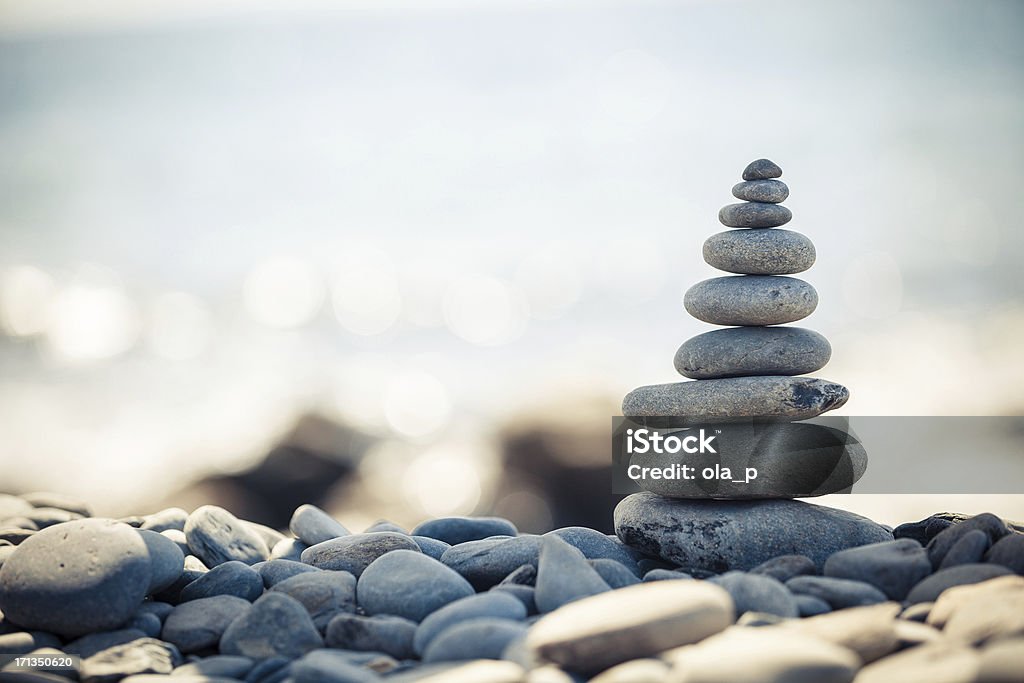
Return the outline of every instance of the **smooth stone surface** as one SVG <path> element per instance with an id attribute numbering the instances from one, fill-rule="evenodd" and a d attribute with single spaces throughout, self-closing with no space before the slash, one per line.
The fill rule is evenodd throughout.
<path id="1" fill-rule="evenodd" d="M 585 557 L 590 560 L 605 559 L 614 560 L 639 575 L 636 560 L 630 550 L 619 541 L 616 537 L 607 535 L 590 528 L 577 526 L 560 528 L 549 532 L 544 536 L 557 536 L 582 552 Z"/>
<path id="2" fill-rule="evenodd" d="M 759 202 L 744 202 L 726 205 L 719 210 L 719 221 L 725 226 L 735 228 L 772 228 L 787 224 L 792 218 L 792 212 L 786 207 L 778 204 Z"/>
<path id="3" fill-rule="evenodd" d="M 796 422 L 758 422 L 744 425 L 708 424 L 700 428 L 715 434 L 715 453 L 688 455 L 683 454 L 635 453 L 630 457 L 629 464 L 660 476 L 644 476 L 635 482 L 641 489 L 672 498 L 695 499 L 752 499 L 809 497 L 848 491 L 866 473 L 868 457 L 864 448 L 853 434 L 831 425 Z M 708 467 L 718 468 L 724 477 L 663 477 L 661 472 L 687 462 L 701 472 Z M 750 468 L 757 471 L 756 479 L 747 482 L 744 475 Z M 683 431 L 677 435 L 683 439 L 688 435 Z"/>
<path id="4" fill-rule="evenodd" d="M 169 674 L 181 661 L 181 655 L 174 646 L 153 638 L 143 638 L 104 650 L 88 658 L 82 660 L 80 671 L 81 679 L 86 683 L 114 683 L 134 674 Z"/>
<path id="5" fill-rule="evenodd" d="M 797 321 L 809 316 L 817 308 L 818 298 L 816 290 L 807 281 L 787 276 L 734 275 L 708 279 L 691 286 L 684 295 L 684 307 L 688 313 L 699 320 L 717 325 L 744 326 L 779 325 Z"/>
<path id="6" fill-rule="evenodd" d="M 800 617 L 810 617 L 825 614 L 831 612 L 832 608 L 828 603 L 821 599 L 810 595 L 795 595 L 794 597 Z"/>
<path id="7" fill-rule="evenodd" d="M 417 653 L 414 649 L 414 637 L 417 631 L 417 623 L 399 616 L 381 615 L 369 617 L 354 614 L 342 613 L 334 616 L 329 622 L 326 629 L 325 640 L 328 647 L 361 651 L 382 652 L 398 659 L 410 659 L 415 657 Z"/>
<path id="8" fill-rule="evenodd" d="M 745 168 L 742 174 L 742 178 L 747 181 L 777 178 L 782 176 L 782 169 L 775 163 L 767 159 L 762 158 L 750 162 Z"/>
<path id="9" fill-rule="evenodd" d="M 362 531 L 365 533 L 387 531 L 411 535 L 401 526 L 385 519 L 382 519 L 375 522 Z"/>
<path id="10" fill-rule="evenodd" d="M 60 639 L 51 634 L 38 631 L 27 632 L 22 631 L 0 634 L 0 655 L 15 655 L 26 654 L 42 648 L 52 647 L 57 648 L 62 647 Z"/>
<path id="11" fill-rule="evenodd" d="M 298 562 L 301 561 L 301 554 L 309 547 L 298 539 L 286 538 L 274 545 L 271 551 L 269 559 L 285 559 Z"/>
<path id="12" fill-rule="evenodd" d="M 1003 520 L 991 513 L 982 513 L 950 526 L 935 535 L 927 545 L 928 554 L 934 568 L 939 568 L 946 555 L 963 536 L 974 530 L 979 530 L 985 533 L 992 544 L 1012 532 Z"/>
<path id="13" fill-rule="evenodd" d="M 1015 533 L 1003 537 L 992 546 L 985 555 L 985 561 L 994 564 L 1004 566 L 1018 574 L 1024 574 L 1024 534 Z"/>
<path id="14" fill-rule="evenodd" d="M 128 620 L 142 602 L 151 582 L 151 564 L 146 543 L 133 528 L 117 522 L 101 519 L 82 519 L 45 528 L 23 542 L 4 562 L 0 570 L 0 610 L 6 619 L 28 629 L 39 629 L 71 638 L 91 632 L 113 629 Z"/>
<path id="15" fill-rule="evenodd" d="M 732 571 L 708 580 L 725 589 L 733 599 L 736 614 L 741 615 L 746 612 L 755 612 L 771 614 L 786 618 L 797 618 L 799 612 L 794 595 L 781 582 L 768 576 Z"/>
<path id="16" fill-rule="evenodd" d="M 226 655 L 215 655 L 182 665 L 174 670 L 173 676 L 184 676 L 188 675 L 199 676 L 217 676 L 238 679 L 243 678 L 254 667 L 254 661 L 246 657 Z"/>
<path id="17" fill-rule="evenodd" d="M 414 652 L 418 655 L 423 654 L 429 644 L 441 633 L 458 623 L 478 618 L 501 619 L 521 621 L 527 617 L 527 610 L 520 600 L 506 593 L 500 592 L 487 592 L 466 597 L 455 601 L 437 610 L 425 618 L 416 630 L 413 645 Z"/>
<path id="18" fill-rule="evenodd" d="M 614 666 L 591 679 L 589 683 L 666 683 L 669 671 L 669 666 L 661 660 L 644 658 L 630 661 Z"/>
<path id="19" fill-rule="evenodd" d="M 485 590 L 497 584 L 510 573 L 525 564 L 537 565 L 542 539 L 538 536 L 525 535 L 509 539 L 471 541 L 453 546 L 443 554 L 441 561 L 464 577 L 478 590 Z"/>
<path id="20" fill-rule="evenodd" d="M 442 541 L 451 545 L 455 545 L 469 541 L 480 540 L 495 536 L 516 536 L 518 531 L 514 524 L 506 519 L 498 517 L 447 517 L 425 521 L 414 528 L 411 535 L 416 536 L 423 536 Z"/>
<path id="21" fill-rule="evenodd" d="M 675 580 L 693 580 L 694 577 L 690 574 L 682 571 L 659 568 L 655 568 L 645 573 L 642 580 L 644 582 Z"/>
<path id="22" fill-rule="evenodd" d="M 997 642 L 984 648 L 981 652 L 977 680 L 987 683 L 1020 683 L 1024 669 L 1024 638 L 1013 638 Z"/>
<path id="23" fill-rule="evenodd" d="M 359 606 L 369 615 L 390 614 L 404 617 L 417 622 L 436 610 L 460 598 L 471 595 L 475 592 L 469 582 L 449 567 L 417 551 L 395 550 L 375 559 L 364 571 L 358 580 L 357 591 Z"/>
<path id="24" fill-rule="evenodd" d="M 788 580 L 785 585 L 792 592 L 796 594 L 810 595 L 826 601 L 834 609 L 840 609 L 877 604 L 886 601 L 886 595 L 873 585 L 860 581 L 820 576 L 801 576 Z"/>
<path id="25" fill-rule="evenodd" d="M 936 603 L 934 622 L 943 621 L 943 636 L 948 639 L 978 646 L 1004 639 L 1024 636 L 1024 582 L 1018 576 L 1007 576 L 977 584 L 955 587 L 945 592 Z M 961 595 L 950 595 L 957 592 Z M 929 622 L 933 622 L 930 615 Z"/>
<path id="26" fill-rule="evenodd" d="M 230 561 L 218 565 L 182 588 L 179 598 L 182 602 L 221 595 L 229 595 L 241 598 L 251 602 L 262 596 L 264 589 L 263 581 L 259 574 L 248 565 L 238 561 Z"/>
<path id="27" fill-rule="evenodd" d="M 92 656 L 106 649 L 146 637 L 145 633 L 136 629 L 119 629 L 117 630 L 92 633 L 76 639 L 62 646 L 58 642 L 54 645 L 61 648 L 65 653 L 78 655 L 84 659 Z"/>
<path id="28" fill-rule="evenodd" d="M 614 510 L 615 532 L 624 543 L 682 566 L 724 572 L 732 569 L 747 570 L 780 555 L 793 554 L 807 555 L 820 568 L 829 555 L 847 548 L 891 539 L 891 532 L 868 519 L 846 511 L 790 500 L 740 501 L 689 501 L 668 499 L 649 493 L 639 493 L 625 497 Z"/>
<path id="29" fill-rule="evenodd" d="M 34 506 L 25 500 L 19 497 L 7 494 L 0 493 L 0 520 L 3 520 L 14 517 L 19 517 L 32 511 Z"/>
<path id="30" fill-rule="evenodd" d="M 791 554 L 777 556 L 762 563 L 751 569 L 749 573 L 764 575 L 774 578 L 783 583 L 796 576 L 805 575 L 814 575 L 818 572 L 815 562 L 805 555 Z"/>
<path id="31" fill-rule="evenodd" d="M 772 179 L 761 179 L 763 180 L 744 181 L 733 186 L 732 193 L 735 198 L 745 201 L 752 202 L 777 203 L 785 201 L 789 195 L 789 188 L 784 182 Z"/>
<path id="32" fill-rule="evenodd" d="M 897 623 L 905 623 L 896 619 L 901 607 L 894 601 L 879 604 L 845 609 L 805 619 L 788 621 L 780 626 L 791 631 L 817 637 L 829 642 L 849 649 L 856 653 L 864 663 L 871 662 L 888 655 L 900 647 L 900 639 L 897 629 Z"/>
<path id="33" fill-rule="evenodd" d="M 937 643 L 933 645 L 925 645 L 894 654 L 864 667 L 858 674 L 856 683 L 976 683 L 980 657 L 976 651 L 967 647 L 954 647 L 944 643 Z"/>
<path id="34" fill-rule="evenodd" d="M 311 650 L 323 647 L 323 640 L 302 604 L 290 596 L 277 591 L 270 591 L 253 604 L 251 610 L 231 623 L 221 636 L 220 649 L 222 654 L 239 655 L 257 659 L 264 659 L 277 656 L 295 658 Z"/>
<path id="35" fill-rule="evenodd" d="M 168 529 L 158 533 L 172 542 L 176 545 L 185 557 L 191 555 L 191 550 L 187 542 L 184 532 L 176 529 Z"/>
<path id="36" fill-rule="evenodd" d="M 217 645 L 223 633 L 232 622 L 250 612 L 252 606 L 247 600 L 233 596 L 222 595 L 183 603 L 173 608 L 164 623 L 161 638 L 175 645 L 184 653 L 196 652 Z"/>
<path id="37" fill-rule="evenodd" d="M 208 505 L 198 508 L 189 515 L 184 530 L 188 543 L 194 555 L 210 568 L 228 561 L 237 560 L 249 565 L 268 559 L 269 550 L 260 534 L 226 510 L 217 506 Z"/>
<path id="38" fill-rule="evenodd" d="M 266 588 L 270 588 L 280 582 L 299 574 L 322 571 L 316 567 L 298 561 L 279 559 L 273 559 L 259 565 L 258 572 L 261 577 Z"/>
<path id="39" fill-rule="evenodd" d="M 381 680 L 379 676 L 371 670 L 350 661 L 346 653 L 323 649 L 312 651 L 301 657 L 292 664 L 289 671 L 289 680 L 293 683 L 373 683 Z"/>
<path id="40" fill-rule="evenodd" d="M 284 580 L 273 586 L 272 591 L 281 592 L 294 598 L 302 604 L 313 619 L 314 624 L 319 630 L 323 630 L 334 616 L 341 612 L 354 613 L 356 609 L 356 579 L 352 574 L 342 571 L 320 571 L 311 573 L 303 573 Z"/>
<path id="41" fill-rule="evenodd" d="M 154 614 L 137 612 L 123 625 L 127 629 L 134 629 L 140 631 L 146 636 L 155 638 L 159 637 L 162 627 L 162 621 Z"/>
<path id="42" fill-rule="evenodd" d="M 160 532 L 168 530 L 174 530 L 183 531 L 188 517 L 188 512 L 180 508 L 174 507 L 170 507 L 147 516 L 139 529 Z"/>
<path id="43" fill-rule="evenodd" d="M 349 533 L 347 529 L 324 511 L 317 507 L 309 504 L 305 504 L 298 507 L 293 514 L 290 521 L 289 528 L 295 536 L 308 546 L 315 545 L 338 537 L 347 536 Z"/>
<path id="44" fill-rule="evenodd" d="M 620 663 L 657 654 L 674 647 L 697 642 L 725 628 L 734 621 L 733 601 L 724 589 L 706 582 L 690 581 L 664 581 L 640 584 L 577 601 L 543 617 L 530 629 L 525 642 L 527 650 L 538 660 L 553 662 L 573 671 L 598 672 Z"/>
<path id="45" fill-rule="evenodd" d="M 840 551 L 826 560 L 823 572 L 825 576 L 866 582 L 878 588 L 890 599 L 903 600 L 914 586 L 930 574 L 932 569 L 927 553 L 919 543 L 911 539 L 898 539 Z"/>
<path id="46" fill-rule="evenodd" d="M 524 564 L 506 576 L 499 585 L 508 584 L 534 586 L 536 581 L 537 569 L 534 565 L 528 564 Z"/>
<path id="47" fill-rule="evenodd" d="M 990 540 L 987 534 L 979 529 L 974 529 L 965 534 L 952 546 L 943 559 L 939 567 L 940 570 L 964 564 L 973 564 L 982 562 L 990 544 Z"/>
<path id="48" fill-rule="evenodd" d="M 625 566 L 615 560 L 603 559 L 588 560 L 588 564 L 592 567 L 606 584 L 612 589 L 616 589 L 640 583 L 641 579 L 637 577 L 635 573 L 631 571 Z"/>
<path id="49" fill-rule="evenodd" d="M 311 546 L 302 552 L 301 561 L 321 569 L 347 571 L 357 578 L 376 559 L 391 551 L 402 550 L 420 552 L 419 547 L 408 535 L 391 532 L 375 532 L 346 535 Z"/>
<path id="50" fill-rule="evenodd" d="M 772 420 L 805 420 L 842 406 L 850 396 L 844 386 L 820 378 L 798 377 L 763 376 L 759 377 L 740 377 L 642 386 L 633 390 L 622 401 L 623 416 L 634 418 L 657 418 L 672 417 L 673 424 L 684 425 L 724 422 L 745 422 L 753 418 Z"/>
<path id="51" fill-rule="evenodd" d="M 535 589 L 535 599 L 538 609 L 542 613 L 550 612 L 570 602 L 611 590 L 601 577 L 588 563 L 582 552 L 572 546 L 557 536 L 544 536 L 540 552 Z"/>
<path id="52" fill-rule="evenodd" d="M 935 573 L 916 584 L 906 597 L 909 603 L 932 602 L 937 600 L 943 592 L 953 587 L 978 583 L 1002 576 L 1013 574 L 1010 570 L 998 565 L 990 564 L 965 564 L 942 570 Z"/>
<path id="53" fill-rule="evenodd" d="M 693 379 L 713 379 L 717 378 L 762 375 L 801 375 L 819 370 L 827 364 L 831 355 L 831 346 L 824 336 L 807 329 L 796 327 L 735 327 L 703 333 L 684 342 L 677 351 L 674 360 L 675 368 L 681 375 Z"/>
<path id="54" fill-rule="evenodd" d="M 489 589 L 489 592 L 508 594 L 520 601 L 526 610 L 528 615 L 536 615 L 538 611 L 535 600 L 535 590 L 533 586 L 529 586 L 512 584 L 500 584 Z"/>
<path id="55" fill-rule="evenodd" d="M 861 663 L 854 653 L 847 649 L 813 637 L 769 627 L 755 629 L 735 627 L 693 646 L 678 649 L 665 655 L 677 671 L 685 671 L 685 679 L 670 677 L 670 681 L 684 680 L 691 683 L 851 683 Z"/>
<path id="56" fill-rule="evenodd" d="M 440 560 L 443 555 L 452 545 L 439 540 L 423 536 L 412 536 L 412 538 L 419 548 L 421 552 L 435 559 Z"/>
<path id="57" fill-rule="evenodd" d="M 430 641 L 423 651 L 422 662 L 427 663 L 447 661 L 470 661 L 480 659 L 500 659 L 507 646 L 514 640 L 524 635 L 526 631 L 526 625 L 515 621 L 483 617 L 479 617 L 458 623 L 443 631 Z"/>

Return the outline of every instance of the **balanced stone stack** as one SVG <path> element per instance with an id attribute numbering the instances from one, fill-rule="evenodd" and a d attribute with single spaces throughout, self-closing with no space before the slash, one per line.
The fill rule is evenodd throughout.
<path id="1" fill-rule="evenodd" d="M 754 467 L 758 478 L 740 484 L 733 481 L 640 480 L 640 487 L 663 495 L 692 498 L 798 497 L 847 490 L 864 471 L 867 456 L 843 426 L 799 423 L 845 404 L 849 391 L 838 383 L 802 375 L 820 370 L 830 359 L 831 346 L 824 336 L 811 330 L 787 325 L 809 316 L 818 304 L 818 294 L 807 281 L 789 276 L 809 269 L 815 261 L 816 251 L 810 239 L 800 233 L 778 227 L 790 222 L 793 213 L 781 204 L 790 194 L 779 166 L 764 158 L 750 163 L 731 193 L 743 202 L 726 205 L 719 211 L 719 220 L 730 229 L 709 237 L 702 248 L 705 262 L 732 275 L 707 279 L 691 287 L 684 296 L 685 309 L 697 320 L 726 327 L 702 334 L 684 342 L 675 355 L 675 369 L 691 381 L 639 387 L 623 400 L 623 416 L 652 426 L 719 426 L 723 423 L 743 423 L 745 427 L 719 428 L 720 465 L 728 464 L 733 473 Z M 633 463 L 645 466 L 656 464 L 651 455 L 635 456 Z"/>

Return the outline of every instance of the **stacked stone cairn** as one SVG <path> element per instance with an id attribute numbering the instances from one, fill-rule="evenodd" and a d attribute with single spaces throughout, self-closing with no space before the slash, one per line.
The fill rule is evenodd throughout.
<path id="1" fill-rule="evenodd" d="M 623 399 L 623 415 L 648 425 L 703 427 L 718 433 L 718 460 L 700 460 L 701 464 L 719 464 L 741 478 L 750 466 L 758 474 L 753 481 L 660 479 L 639 481 L 641 488 L 676 498 L 762 498 L 811 496 L 848 490 L 866 468 L 866 453 L 841 425 L 799 422 L 844 405 L 849 395 L 844 385 L 803 375 L 822 369 L 831 357 L 829 340 L 813 330 L 787 325 L 809 316 L 816 308 L 819 296 L 810 283 L 790 275 L 808 270 L 815 262 L 815 247 L 805 235 L 779 227 L 791 221 L 792 212 L 780 203 L 790 195 L 779 166 L 765 158 L 749 163 L 731 193 L 743 202 L 726 205 L 719 211 L 719 220 L 730 229 L 709 237 L 702 247 L 705 262 L 732 275 L 703 280 L 685 293 L 684 306 L 695 319 L 726 327 L 701 334 L 684 342 L 675 355 L 675 369 L 691 381 L 639 387 Z M 633 462 L 646 467 L 657 464 L 651 455 L 635 457 Z"/>

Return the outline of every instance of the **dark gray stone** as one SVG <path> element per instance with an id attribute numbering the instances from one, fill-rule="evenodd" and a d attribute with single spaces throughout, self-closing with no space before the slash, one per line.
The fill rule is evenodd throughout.
<path id="1" fill-rule="evenodd" d="M 737 616 L 747 612 L 755 612 L 775 615 L 787 618 L 795 618 L 800 614 L 794 595 L 778 580 L 768 576 L 734 571 L 707 580 L 724 588 L 732 596 Z"/>
<path id="2" fill-rule="evenodd" d="M 156 614 L 150 613 L 141 613 L 137 612 L 123 625 L 127 629 L 134 629 L 140 631 L 147 637 L 159 638 L 162 628 L 162 623 L 160 619 Z"/>
<path id="3" fill-rule="evenodd" d="M 248 614 L 252 607 L 249 602 L 234 596 L 223 595 L 200 599 L 178 605 L 166 618 L 161 635 L 162 639 L 175 645 L 184 653 L 196 652 L 217 645 L 228 626 L 237 619 Z"/>
<path id="4" fill-rule="evenodd" d="M 735 228 L 772 228 L 787 224 L 792 218 L 792 212 L 786 207 L 780 204 L 757 202 L 745 202 L 726 205 L 719 210 L 719 220 L 725 226 Z"/>
<path id="5" fill-rule="evenodd" d="M 182 602 L 221 595 L 229 595 L 241 598 L 251 602 L 256 600 L 263 594 L 264 588 L 263 581 L 259 574 L 246 564 L 238 561 L 230 561 L 218 565 L 181 589 L 180 598 Z"/>
<path id="6" fill-rule="evenodd" d="M 534 615 L 538 613 L 535 598 L 535 587 L 518 584 L 499 584 L 489 589 L 488 592 L 508 594 L 520 601 L 523 605 L 528 615 Z"/>
<path id="7" fill-rule="evenodd" d="M 440 634 L 458 623 L 480 618 L 503 619 L 514 621 L 523 621 L 527 615 L 526 607 L 519 599 L 506 593 L 492 591 L 466 597 L 448 604 L 426 617 L 416 630 L 413 642 L 414 653 L 421 656 L 433 640 Z"/>
<path id="8" fill-rule="evenodd" d="M 878 588 L 890 599 L 903 601 L 912 587 L 931 573 L 932 569 L 926 550 L 917 542 L 911 539 L 898 539 L 848 549 L 835 553 L 826 560 L 824 567 L 825 576 L 866 582 Z"/>
<path id="9" fill-rule="evenodd" d="M 303 604 L 318 629 L 323 630 L 332 617 L 341 612 L 355 613 L 356 608 L 356 579 L 352 574 L 342 571 L 319 571 L 319 572 L 299 574 L 278 583 L 272 589 L 289 595 Z"/>
<path id="10" fill-rule="evenodd" d="M 146 544 L 149 554 L 151 566 L 151 579 L 147 594 L 157 593 L 172 585 L 180 576 L 184 568 L 184 554 L 176 543 L 158 532 L 140 529 L 136 531 L 142 538 Z"/>
<path id="11" fill-rule="evenodd" d="M 85 659 L 109 648 L 131 642 L 138 639 L 147 637 L 145 633 L 137 629 L 119 629 L 110 631 L 105 631 L 88 634 L 72 641 L 63 646 L 58 645 L 65 653 L 77 655 Z"/>
<path id="12" fill-rule="evenodd" d="M 1015 533 L 1002 537 L 986 552 L 985 561 L 989 563 L 1003 566 L 1018 574 L 1024 575 L 1024 534 Z"/>
<path id="13" fill-rule="evenodd" d="M 828 556 L 843 549 L 891 539 L 891 532 L 868 519 L 846 511 L 790 500 L 740 501 L 687 501 L 666 499 L 647 492 L 625 497 L 614 510 L 615 532 L 624 543 L 682 566 L 722 572 L 732 569 L 747 570 L 782 554 L 801 554 L 811 558 L 820 568 Z"/>
<path id="14" fill-rule="evenodd" d="M 257 662 L 244 679 L 246 683 L 268 683 L 271 681 L 279 681 L 286 677 L 292 660 L 289 658 L 276 656 Z"/>
<path id="15" fill-rule="evenodd" d="M 786 276 L 746 275 L 734 275 L 708 279 L 697 283 L 688 289 L 684 296 L 684 307 L 690 315 L 702 321 L 718 325 L 756 326 L 785 324 L 800 320 L 814 312 L 818 303 L 817 291 L 808 283 L 800 279 Z"/>
<path id="16" fill-rule="evenodd" d="M 676 370 L 684 376 L 693 379 L 706 379 L 758 375 L 798 375 L 813 372 L 825 366 L 831 357 L 831 347 L 825 337 L 813 331 L 796 327 L 738 327 L 710 331 L 694 337 L 683 343 L 677 351 L 674 360 Z"/>
<path id="17" fill-rule="evenodd" d="M 980 530 L 984 532 L 992 544 L 1011 532 L 1006 523 L 998 517 L 989 513 L 983 513 L 952 525 L 935 535 L 927 546 L 928 554 L 934 568 L 939 568 L 946 555 L 963 536 L 974 530 Z"/>
<path id="18" fill-rule="evenodd" d="M 19 545 L 25 540 L 36 534 L 36 530 L 19 527 L 7 527 L 0 529 L 0 542 L 5 542 L 15 546 Z M 25 520 L 29 522 L 30 520 Z"/>
<path id="19" fill-rule="evenodd" d="M 83 683 L 115 683 L 128 676 L 143 674 L 169 674 L 181 661 L 181 655 L 173 645 L 151 638 L 142 638 L 127 643 L 114 646 L 82 660 L 80 670 L 80 676 Z"/>
<path id="20" fill-rule="evenodd" d="M 405 550 L 395 550 L 379 557 L 367 567 L 359 578 L 357 586 L 357 596 L 360 607 L 369 615 L 390 614 L 404 617 L 418 622 L 437 609 L 459 598 L 474 594 L 474 590 L 468 581 L 444 564 L 417 551 Z"/>
<path id="21" fill-rule="evenodd" d="M 810 617 L 828 613 L 832 611 L 831 606 L 825 601 L 811 595 L 794 595 L 800 617 Z"/>
<path id="22" fill-rule="evenodd" d="M 170 530 L 174 530 L 183 531 L 188 518 L 188 514 L 185 510 L 175 507 L 171 507 L 152 514 L 145 517 L 144 522 L 140 525 L 139 529 L 160 532 Z"/>
<path id="23" fill-rule="evenodd" d="M 535 600 L 540 613 L 550 612 L 570 602 L 608 591 L 610 588 L 599 575 L 587 562 L 582 552 L 567 543 L 557 536 L 545 536 L 540 551 L 535 589 Z"/>
<path id="24" fill-rule="evenodd" d="M 772 179 L 761 179 L 763 180 L 746 181 L 736 184 L 732 189 L 733 196 L 740 200 L 752 202 L 777 203 L 785 201 L 789 195 L 789 188 L 784 182 Z"/>
<path id="25" fill-rule="evenodd" d="M 526 625 L 521 623 L 504 619 L 476 618 L 455 624 L 432 639 L 425 649 L 422 658 L 424 663 L 448 661 L 464 661 L 482 659 L 501 659 L 504 651 L 512 641 L 523 636 L 526 632 Z"/>
<path id="26" fill-rule="evenodd" d="M 152 614 L 156 616 L 163 622 L 174 608 L 175 606 L 168 603 L 157 601 L 148 601 L 141 604 L 136 611 L 136 615 L 141 614 Z"/>
<path id="27" fill-rule="evenodd" d="M 319 568 L 297 561 L 280 559 L 273 559 L 261 564 L 257 570 L 260 575 L 266 588 L 272 588 L 275 584 L 299 574 L 321 571 Z"/>
<path id="28" fill-rule="evenodd" d="M 615 589 L 621 588 L 641 582 L 637 575 L 624 565 L 614 560 L 606 559 L 587 560 L 588 562 L 601 578 L 610 588 Z"/>
<path id="29" fill-rule="evenodd" d="M 423 536 L 412 536 L 413 539 L 423 553 L 435 559 L 440 560 L 445 551 L 449 549 L 452 545 L 439 540 Z"/>
<path id="30" fill-rule="evenodd" d="M 268 559 L 269 551 L 261 535 L 250 526 L 221 507 L 207 505 L 197 509 L 190 514 L 186 523 L 184 532 L 193 554 L 201 560 L 207 567 L 211 568 L 228 561 L 237 560 L 249 565 Z"/>
<path id="31" fill-rule="evenodd" d="M 349 531 L 336 520 L 318 507 L 308 504 L 300 505 L 294 512 L 289 525 L 291 532 L 306 545 L 311 546 L 336 538 L 349 535 Z"/>
<path id="32" fill-rule="evenodd" d="M 541 542 L 541 536 L 522 535 L 511 539 L 488 539 L 463 543 L 451 547 L 442 557 L 441 561 L 464 577 L 478 590 L 485 590 L 497 584 L 512 571 L 525 564 L 537 565 Z"/>
<path id="33" fill-rule="evenodd" d="M 215 655 L 182 665 L 174 670 L 173 676 L 195 676 L 218 677 L 241 680 L 252 669 L 255 663 L 252 659 L 246 657 L 227 655 Z"/>
<path id="34" fill-rule="evenodd" d="M 0 567 L 0 610 L 8 620 L 28 629 L 39 629 L 72 638 L 91 632 L 115 628 L 129 619 L 141 603 L 149 587 L 151 576 L 149 552 L 141 536 L 131 527 L 111 520 L 83 519 L 45 528 L 21 544 Z"/>
<path id="35" fill-rule="evenodd" d="M 778 580 L 783 583 L 796 576 L 805 575 L 815 575 L 818 571 L 814 561 L 804 555 L 792 554 L 778 556 L 764 562 L 751 569 L 749 573 L 769 576 Z"/>
<path id="36" fill-rule="evenodd" d="M 374 671 L 351 661 L 349 655 L 343 652 L 322 649 L 309 652 L 291 665 L 288 679 L 294 683 L 374 683 L 382 679 Z"/>
<path id="37" fill-rule="evenodd" d="M 912 604 L 936 601 L 942 592 L 955 586 L 974 584 L 1001 576 L 1009 575 L 1013 573 L 1008 569 L 999 565 L 991 564 L 965 564 L 941 570 L 927 577 L 914 586 L 907 596 L 906 601 Z"/>
<path id="38" fill-rule="evenodd" d="M 239 655 L 257 659 L 263 659 L 279 656 L 294 659 L 311 650 L 323 647 L 323 640 L 302 604 L 286 594 L 276 591 L 269 591 L 253 604 L 250 611 L 233 621 L 223 633 L 220 643 L 221 654 Z"/>
<path id="39" fill-rule="evenodd" d="M 393 532 L 376 532 L 346 535 L 311 546 L 302 552 L 301 558 L 302 562 L 327 570 L 339 570 L 346 571 L 357 577 L 375 560 L 387 553 L 397 550 L 406 550 L 420 552 L 419 547 L 414 540 L 407 535 Z"/>
<path id="40" fill-rule="evenodd" d="M 399 616 L 381 615 L 368 617 L 354 614 L 341 613 L 334 616 L 327 625 L 325 639 L 328 647 L 360 651 L 382 652 L 398 659 L 410 659 L 416 656 L 414 648 L 414 637 L 417 630 L 417 623 Z"/>
<path id="41" fill-rule="evenodd" d="M 781 177 L 782 173 L 782 169 L 775 163 L 767 159 L 762 158 L 751 162 L 745 168 L 742 174 L 742 178 L 747 181 L 769 179 Z"/>
<path id="42" fill-rule="evenodd" d="M 759 377 L 738 377 L 643 386 L 633 390 L 622 401 L 622 415 L 651 423 L 658 422 L 642 418 L 661 418 L 672 416 L 677 424 L 699 425 L 720 422 L 748 422 L 752 417 L 776 420 L 805 420 L 842 406 L 850 398 L 847 389 L 841 385 L 823 379 L 806 377 L 763 376 Z"/>
<path id="43" fill-rule="evenodd" d="M 946 554 L 939 567 L 940 570 L 964 564 L 974 564 L 982 562 L 990 544 L 989 536 L 983 531 L 979 529 L 974 529 L 963 535 L 959 539 Z"/>
<path id="44" fill-rule="evenodd" d="M 607 559 L 616 561 L 626 567 L 635 574 L 639 575 L 636 561 L 630 550 L 617 539 L 589 528 L 576 526 L 577 527 L 565 527 L 548 532 L 545 536 L 557 536 L 582 552 L 588 560 Z"/>
<path id="45" fill-rule="evenodd" d="M 534 565 L 528 564 L 524 564 L 512 572 L 502 580 L 499 585 L 508 584 L 523 585 L 534 586 L 536 581 L 537 569 Z"/>
<path id="46" fill-rule="evenodd" d="M 821 576 L 798 576 L 787 581 L 785 585 L 794 594 L 809 595 L 824 600 L 834 609 L 839 609 L 877 604 L 886 601 L 886 595 L 873 585 L 860 581 Z"/>
<path id="47" fill-rule="evenodd" d="M 433 538 L 454 545 L 470 541 L 480 540 L 496 536 L 516 536 L 518 532 L 517 528 L 509 521 L 503 518 L 495 517 L 448 517 L 429 520 L 422 523 L 413 529 L 412 535 Z"/>

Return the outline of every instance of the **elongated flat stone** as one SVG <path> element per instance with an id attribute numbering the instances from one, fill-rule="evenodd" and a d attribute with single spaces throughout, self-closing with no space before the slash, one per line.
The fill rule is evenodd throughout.
<path id="1" fill-rule="evenodd" d="M 818 301 L 817 292 L 810 284 L 800 279 L 780 276 L 743 275 L 708 279 L 693 285 L 684 295 L 684 307 L 694 317 L 710 324 L 749 326 L 776 325 L 797 321 L 810 315 L 816 308 Z"/>
<path id="2" fill-rule="evenodd" d="M 755 417 L 785 420 L 799 420 L 808 419 L 841 406 L 848 400 L 849 392 L 842 385 L 818 378 L 773 376 L 739 377 L 642 386 L 627 394 L 622 403 L 623 415 L 632 418 L 659 418 L 672 417 L 676 424 L 691 424 L 744 421 Z"/>
<path id="3" fill-rule="evenodd" d="M 741 200 L 755 202 L 778 203 L 786 200 L 789 195 L 789 187 L 781 181 L 770 179 L 747 181 L 736 184 L 732 189 L 733 196 Z"/>
<path id="4" fill-rule="evenodd" d="M 736 327 L 711 331 L 691 338 L 680 346 L 674 360 L 677 371 L 684 376 L 693 379 L 708 379 L 743 376 L 774 375 L 801 375 L 821 369 L 830 360 L 831 348 L 826 338 L 817 332 L 797 327 Z"/>
<path id="5" fill-rule="evenodd" d="M 792 219 L 792 212 L 786 207 L 779 204 L 760 202 L 744 202 L 727 205 L 721 208 L 719 214 L 719 221 L 728 227 L 739 228 L 770 228 L 784 225 Z"/>
<path id="6" fill-rule="evenodd" d="M 733 273 L 755 275 L 786 275 L 805 271 L 814 264 L 816 256 L 815 249 L 810 239 L 799 233 L 781 228 L 772 230 L 758 229 L 743 229 L 726 231 L 710 236 L 703 244 L 703 257 L 708 264 L 718 269 Z"/>

